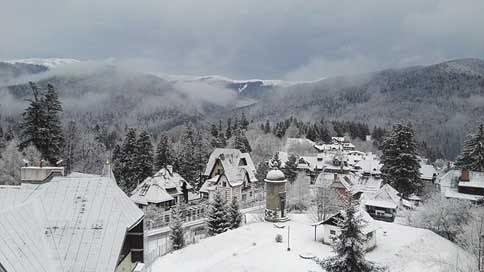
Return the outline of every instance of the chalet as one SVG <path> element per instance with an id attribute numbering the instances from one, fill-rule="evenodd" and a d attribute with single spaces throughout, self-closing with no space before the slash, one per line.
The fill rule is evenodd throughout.
<path id="1" fill-rule="evenodd" d="M 354 173 L 350 172 L 345 174 L 331 173 L 327 172 L 323 172 L 318 175 L 316 186 L 336 190 L 341 196 L 348 197 L 350 196 L 358 200 L 363 193 L 375 193 L 379 191 L 382 183 L 382 181 L 380 178 L 367 175 L 359 173 Z"/>
<path id="2" fill-rule="evenodd" d="M 315 227 L 315 232 L 317 227 L 318 226 L 322 225 L 324 229 L 322 242 L 329 245 L 334 245 L 338 237 L 341 233 L 341 228 L 339 224 L 343 218 L 345 211 L 342 211 L 326 219 L 311 225 Z M 363 245 L 366 251 L 370 251 L 376 247 L 376 230 L 378 229 L 378 225 L 375 221 L 368 213 L 363 210 L 359 210 L 356 214 L 356 216 L 360 216 L 364 222 L 364 226 L 361 231 L 366 238 Z"/>
<path id="3" fill-rule="evenodd" d="M 484 173 L 481 172 L 471 171 L 464 169 L 460 170 L 456 169 L 452 169 L 441 176 L 437 180 L 436 185 L 440 190 L 443 196 L 447 198 L 453 198 L 467 200 L 476 203 L 480 203 L 484 202 Z"/>
<path id="4" fill-rule="evenodd" d="M 111 170 L 106 170 L 103 175 L 96 175 L 73 173 L 63 177 L 63 170 L 29 167 L 22 169 L 23 182 L 19 186 L 0 186 L 0 214 L 3 231 L 0 232 L 0 271 L 100 271 L 133 271 L 136 265 L 143 262 L 144 243 L 143 234 L 143 213 L 126 195 L 117 185 Z"/>
<path id="5" fill-rule="evenodd" d="M 414 208 L 414 205 L 410 201 L 401 198 L 399 192 L 392 187 L 388 184 L 384 184 L 377 192 L 367 192 L 362 194 L 360 199 L 363 207 L 374 219 L 391 222 L 393 222 L 399 208 Z"/>
<path id="6" fill-rule="evenodd" d="M 255 183 L 257 180 L 255 176 L 256 170 L 249 153 L 243 153 L 236 149 L 229 149 L 217 148 L 211 153 L 204 175 L 204 182 L 200 190 L 202 198 L 208 199 L 210 201 L 212 200 L 215 192 L 220 191 L 225 197 L 227 201 L 235 198 L 242 202 L 252 202 L 255 198 Z"/>
<path id="7" fill-rule="evenodd" d="M 174 205 L 182 201 L 186 203 L 200 198 L 197 194 L 193 193 L 193 187 L 182 177 L 178 173 L 174 172 L 172 166 L 167 166 L 159 171 L 153 176 L 147 178 L 134 189 L 130 197 L 133 202 L 143 209 L 150 205 L 153 205 L 160 208 L 163 207 L 168 209 Z"/>

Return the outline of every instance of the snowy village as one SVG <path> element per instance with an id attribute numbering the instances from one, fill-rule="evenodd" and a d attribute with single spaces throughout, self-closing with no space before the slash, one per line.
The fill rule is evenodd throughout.
<path id="1" fill-rule="evenodd" d="M 484 0 L 331 1 L 163 0 L 118 1 L 110 0 L 14 0 L 0 3 L 0 272 L 484 272 Z"/>
<path id="2" fill-rule="evenodd" d="M 58 136 L 52 136 L 47 144 L 33 151 L 36 139 L 24 154 L 31 157 L 51 155 L 50 159 L 30 161 L 25 157 L 20 165 L 11 160 L 9 170 L 19 172 L 19 179 L 0 187 L 2 207 L 0 261 L 3 271 L 291 271 L 344 271 L 337 267 L 354 265 L 361 271 L 480 271 L 480 261 L 484 194 L 483 125 L 468 137 L 456 161 L 436 160 L 432 163 L 421 155 L 411 125 L 395 124 L 389 132 L 375 128 L 372 136 L 364 125 L 333 122 L 333 128 L 343 129 L 335 137 L 323 126 L 309 125 L 292 118 L 271 128 L 270 121 L 257 124 L 243 117 L 231 124 L 230 118 L 224 131 L 222 123 L 212 125 L 208 150 L 199 129 L 188 123 L 183 129 L 178 152 L 174 149 L 175 143 L 165 135 L 154 148 L 150 134 L 130 127 L 122 142 L 114 147 L 111 160 L 101 161 L 102 171 L 98 174 L 77 172 L 71 162 L 56 158 Z M 58 110 L 53 112 L 49 127 L 55 134 L 57 115 L 62 109 L 53 88 L 46 93 Z M 255 163 L 252 157 L 259 157 L 262 153 L 254 148 L 266 148 L 273 155 Z M 12 154 L 7 143 L 2 159 L 20 160 L 20 154 Z M 26 135 L 38 125 L 25 117 Z M 26 116 L 33 116 L 36 110 L 33 105 L 26 110 Z M 359 145 L 372 150 L 360 152 Z M 353 126 L 362 129 L 349 132 Z"/>

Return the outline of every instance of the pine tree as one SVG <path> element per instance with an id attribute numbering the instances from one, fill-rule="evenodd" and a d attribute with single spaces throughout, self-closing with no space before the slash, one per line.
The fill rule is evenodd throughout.
<path id="1" fill-rule="evenodd" d="M 46 133 L 46 120 L 47 118 L 44 103 L 45 99 L 41 92 L 40 88 L 33 82 L 29 82 L 32 91 L 33 97 L 32 99 L 25 99 L 30 102 L 29 106 L 23 114 L 23 122 L 21 126 L 22 130 L 21 135 L 22 140 L 23 140 L 20 144 L 20 148 L 23 149 L 27 147 L 32 144 L 44 155 L 46 142 L 47 138 Z"/>
<path id="2" fill-rule="evenodd" d="M 269 166 L 267 162 L 261 162 L 260 164 L 259 162 L 256 172 L 256 177 L 259 182 L 259 183 L 263 184 L 269 170 Z"/>
<path id="3" fill-rule="evenodd" d="M 3 131 L 3 129 L 0 125 L 0 150 L 6 147 L 6 142 Z M 0 159 L 1 157 L 1 151 L 0 153 Z"/>
<path id="4" fill-rule="evenodd" d="M 227 209 L 226 206 L 226 202 L 222 195 L 220 191 L 217 191 L 212 202 L 210 204 L 209 213 L 207 222 L 208 226 L 208 235 L 214 235 L 222 233 L 228 230 L 230 226 Z"/>
<path id="5" fill-rule="evenodd" d="M 47 147 L 43 154 L 50 163 L 50 164 L 54 165 L 61 156 L 62 150 L 64 143 L 64 139 L 60 120 L 59 115 L 62 111 L 62 106 L 58 98 L 58 95 L 52 84 L 47 84 L 47 92 L 45 96 L 45 102 L 46 124 L 47 136 L 48 138 Z"/>
<path id="6" fill-rule="evenodd" d="M 199 176 L 199 157 L 197 154 L 197 150 L 195 137 L 192 125 L 191 123 L 187 123 L 184 133 L 181 139 L 181 151 L 179 155 L 179 160 L 178 171 L 192 186 L 196 187 Z"/>
<path id="7" fill-rule="evenodd" d="M 348 201 L 346 211 L 342 212 L 343 218 L 339 223 L 341 230 L 341 232 L 337 239 L 333 249 L 337 255 L 332 257 L 317 261 L 326 271 L 337 272 L 360 272 L 385 271 L 385 268 L 378 266 L 371 262 L 365 260 L 364 255 L 364 250 L 363 246 L 365 238 L 361 230 L 364 227 L 363 222 L 360 216 L 356 214 L 356 210 L 352 202 Z"/>
<path id="8" fill-rule="evenodd" d="M 212 124 L 211 127 L 211 136 L 217 138 L 219 133 L 219 132 L 216 125 L 214 124 Z"/>
<path id="9" fill-rule="evenodd" d="M 252 149 L 246 136 L 244 132 L 238 129 L 238 130 L 235 131 L 235 135 L 234 140 L 232 147 L 239 150 L 244 153 L 249 153 L 253 150 Z"/>
<path id="10" fill-rule="evenodd" d="M 457 166 L 463 168 L 474 171 L 484 172 L 484 126 L 482 123 L 478 129 L 477 133 L 469 135 L 467 140 L 464 143 L 461 153 L 458 157 L 456 163 Z"/>
<path id="11" fill-rule="evenodd" d="M 230 139 L 232 136 L 232 129 L 231 120 L 230 117 L 227 121 L 227 128 L 225 134 L 227 139 Z"/>
<path id="12" fill-rule="evenodd" d="M 170 225 L 170 236 L 169 236 L 172 243 L 172 246 L 173 250 L 177 250 L 183 248 L 185 245 L 184 233 L 183 224 L 186 213 L 185 205 L 181 202 L 175 206 L 177 207 L 172 208 L 172 222 Z"/>
<path id="13" fill-rule="evenodd" d="M 229 219 L 230 229 L 234 229 L 239 227 L 241 224 L 242 218 L 242 214 L 240 213 L 239 204 L 238 200 L 235 198 L 233 198 L 229 207 L 229 211 L 228 213 Z"/>
<path id="14" fill-rule="evenodd" d="M 271 159 L 269 165 L 274 168 L 280 169 L 282 164 L 282 163 L 279 157 L 279 152 L 276 152 L 274 156 Z"/>
<path id="15" fill-rule="evenodd" d="M 136 161 L 137 155 L 137 139 L 136 130 L 133 128 L 129 128 L 127 133 L 119 150 L 119 151 L 115 149 L 113 156 L 114 166 L 113 172 L 119 185 L 123 190 L 125 192 L 129 194 L 132 190 L 136 188 L 137 184 L 136 175 L 136 169 L 137 165 Z"/>
<path id="16" fill-rule="evenodd" d="M 46 94 L 34 83 L 30 82 L 30 86 L 33 94 L 33 99 L 26 99 L 30 102 L 29 106 L 23 114 L 22 134 L 23 142 L 19 145 L 22 150 L 32 143 L 41 153 L 43 158 L 45 158 L 50 164 L 54 165 L 61 156 L 64 140 L 59 115 L 62 111 L 62 107 L 57 94 L 53 86 L 49 84 Z"/>
<path id="17" fill-rule="evenodd" d="M 264 127 L 264 133 L 267 134 L 271 132 L 271 128 L 269 120 L 267 120 Z"/>
<path id="18" fill-rule="evenodd" d="M 173 167 L 174 161 L 174 152 L 172 148 L 171 147 L 169 139 L 166 135 L 160 135 L 160 140 L 157 146 L 156 151 L 155 159 L 154 163 L 155 171 L 157 171 L 168 165 L 172 165 Z"/>
<path id="19" fill-rule="evenodd" d="M 240 124 L 241 129 L 247 130 L 250 123 L 247 119 L 244 112 L 243 112 L 241 117 Z"/>
<path id="20" fill-rule="evenodd" d="M 140 183 L 153 174 L 153 147 L 150 135 L 145 131 L 143 130 L 139 135 L 136 142 L 135 172 L 136 178 L 136 185 Z"/>
<path id="21" fill-rule="evenodd" d="M 294 155 L 290 155 L 292 156 L 289 156 L 288 160 L 285 164 L 284 168 L 282 170 L 284 174 L 287 179 L 291 184 L 296 180 L 297 174 L 297 157 Z"/>
<path id="22" fill-rule="evenodd" d="M 382 171 L 385 182 L 391 185 L 405 197 L 417 192 L 422 189 L 423 184 L 420 178 L 420 165 L 417 156 L 413 130 L 408 126 L 398 124 L 393 127 L 391 134 L 384 139 L 382 162 L 383 164 Z"/>

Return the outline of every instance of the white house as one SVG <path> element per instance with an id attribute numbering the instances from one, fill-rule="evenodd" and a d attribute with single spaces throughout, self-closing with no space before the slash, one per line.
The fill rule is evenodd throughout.
<path id="1" fill-rule="evenodd" d="M 324 229 L 323 232 L 323 238 L 322 242 L 329 245 L 334 245 L 338 237 L 341 233 L 341 228 L 339 224 L 343 218 L 345 211 L 340 211 L 340 212 L 326 219 L 316 223 L 312 226 L 317 226 L 322 225 Z M 375 248 L 377 244 L 376 231 L 378 229 L 378 225 L 375 221 L 368 213 L 363 210 L 358 210 L 355 216 L 360 216 L 364 222 L 364 227 L 362 228 L 362 232 L 365 237 L 364 248 L 367 252 Z"/>
<path id="2" fill-rule="evenodd" d="M 255 182 L 257 182 L 256 173 L 256 169 L 249 153 L 243 153 L 236 149 L 231 149 L 217 148 L 211 153 L 204 175 L 205 181 L 200 190 L 202 197 L 211 201 L 216 191 L 220 191 L 224 195 L 226 200 L 229 201 L 233 198 L 235 198 L 242 202 L 249 202 L 255 200 Z"/>
<path id="3" fill-rule="evenodd" d="M 140 208 L 144 208 L 150 205 L 153 205 L 157 207 L 163 207 L 168 208 L 182 201 L 188 202 L 189 201 L 198 199 L 199 195 L 193 193 L 193 187 L 182 177 L 178 173 L 174 172 L 172 166 L 167 166 L 160 170 L 153 176 L 147 178 L 135 188 L 131 194 L 131 200 L 137 204 Z"/>

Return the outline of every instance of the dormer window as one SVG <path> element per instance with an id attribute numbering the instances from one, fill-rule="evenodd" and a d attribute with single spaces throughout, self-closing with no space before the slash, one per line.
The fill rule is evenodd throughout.
<path id="1" fill-rule="evenodd" d="M 239 166 L 247 166 L 247 160 L 245 158 L 241 158 L 239 162 Z"/>

